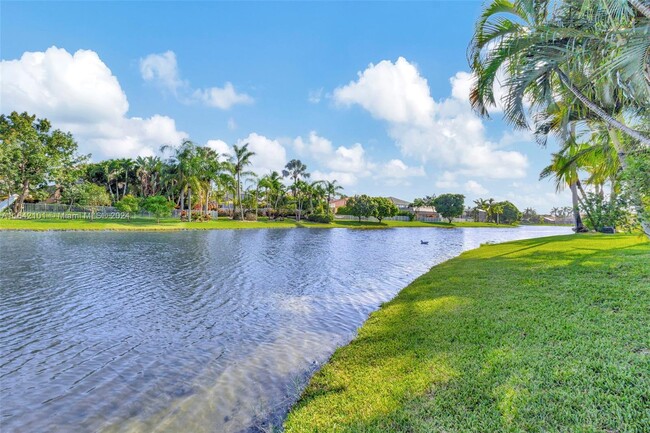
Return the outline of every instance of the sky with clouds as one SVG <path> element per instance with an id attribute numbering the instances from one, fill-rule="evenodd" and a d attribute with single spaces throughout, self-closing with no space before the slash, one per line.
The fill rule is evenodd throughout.
<path id="1" fill-rule="evenodd" d="M 254 152 L 253 169 L 260 174 L 281 169 L 288 160 L 298 158 L 307 164 L 313 179 L 337 179 L 350 194 L 392 195 L 407 200 L 427 195 L 455 192 L 466 194 L 468 204 L 477 197 L 512 200 L 520 208 L 531 206 L 542 212 L 571 202 L 566 192 L 556 194 L 552 183 L 537 178 L 556 145 L 540 148 L 527 131 L 514 130 L 502 121 L 499 107 L 494 108 L 491 119 L 481 119 L 472 112 L 467 99 L 472 78 L 465 55 L 481 2 L 475 1 L 395 2 L 150 2 L 3 2 L 0 18 L 0 111 L 27 111 L 50 119 L 57 128 L 73 132 L 83 153 L 91 153 L 94 160 L 156 154 L 162 144 L 176 145 L 186 138 L 229 155 L 232 145 L 248 143 Z"/>

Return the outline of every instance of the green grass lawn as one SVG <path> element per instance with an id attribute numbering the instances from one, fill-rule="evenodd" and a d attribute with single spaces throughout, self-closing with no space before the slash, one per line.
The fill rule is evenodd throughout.
<path id="1" fill-rule="evenodd" d="M 328 363 L 316 374 L 285 422 L 286 432 L 626 432 L 650 432 L 650 243 L 637 235 L 569 235 L 483 246 L 433 268 L 402 291 L 396 298 L 371 315 L 352 342 L 336 351 Z"/>
<path id="2" fill-rule="evenodd" d="M 216 221 L 204 222 L 183 222 L 173 218 L 162 219 L 159 225 L 154 218 L 135 218 L 131 220 L 105 219 L 97 219 L 93 221 L 82 219 L 66 219 L 48 218 L 46 219 L 0 219 L 0 230 L 32 230 L 36 231 L 53 230 L 113 230 L 134 231 L 199 230 L 224 229 L 294 228 L 298 227 L 315 228 L 344 228 L 367 229 L 380 229 L 398 227 L 441 227 L 445 228 L 462 227 L 514 227 L 509 225 L 499 225 L 483 223 L 456 223 L 452 224 L 442 223 L 387 221 L 380 223 L 336 220 L 331 224 L 322 224 L 305 221 L 297 222 L 291 219 L 286 219 L 282 221 L 270 221 L 263 219 L 254 222 L 246 221 L 235 221 L 225 218 L 220 218 Z"/>

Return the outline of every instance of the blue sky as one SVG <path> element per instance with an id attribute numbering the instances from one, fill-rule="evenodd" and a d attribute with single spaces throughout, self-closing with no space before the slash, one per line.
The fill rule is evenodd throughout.
<path id="1" fill-rule="evenodd" d="M 279 170 L 291 158 L 303 159 L 316 178 L 339 179 L 348 194 L 394 195 L 408 200 L 425 195 L 460 191 L 469 201 L 480 196 L 511 200 L 520 207 L 532 206 L 541 211 L 569 203 L 566 194 L 556 195 L 552 183 L 536 180 L 554 147 L 540 149 L 526 132 L 512 130 L 501 121 L 498 107 L 491 121 L 474 117 L 465 99 L 470 77 L 465 53 L 481 3 L 477 1 L 387 2 L 1 2 L 2 113 L 23 109 L 51 119 L 56 126 L 73 132 L 83 151 L 92 153 L 94 159 L 154 154 L 162 143 L 176 144 L 186 137 L 226 153 L 232 144 L 249 142 L 258 155 L 254 163 L 257 171 Z"/>

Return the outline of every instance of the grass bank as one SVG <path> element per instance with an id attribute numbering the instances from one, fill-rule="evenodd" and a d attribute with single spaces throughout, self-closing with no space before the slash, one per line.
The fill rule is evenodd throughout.
<path id="1" fill-rule="evenodd" d="M 569 235 L 483 246 L 433 268 L 370 317 L 351 344 L 337 350 L 328 363 L 313 378 L 286 421 L 286 433 L 311 432 L 647 432 L 650 421 L 650 243 L 637 235 Z"/>
<path id="2" fill-rule="evenodd" d="M 514 227 L 509 225 L 499 225 L 484 223 L 436 223 L 400 221 L 366 222 L 336 220 L 331 224 L 322 224 L 305 221 L 297 222 L 291 219 L 286 219 L 282 221 L 271 221 L 264 219 L 255 222 L 245 221 L 235 221 L 225 218 L 207 222 L 182 222 L 173 218 L 162 219 L 159 225 L 153 218 L 134 218 L 130 220 L 104 219 L 97 219 L 93 221 L 82 219 L 68 219 L 48 218 L 46 219 L 0 219 L 0 230 L 25 230 L 36 231 L 59 230 L 99 231 L 104 230 L 127 231 L 157 231 L 180 230 L 252 229 L 269 228 L 282 229 L 299 227 L 310 228 L 343 228 L 366 229 L 381 229 L 399 227 L 439 227 L 443 228 L 466 227 Z"/>

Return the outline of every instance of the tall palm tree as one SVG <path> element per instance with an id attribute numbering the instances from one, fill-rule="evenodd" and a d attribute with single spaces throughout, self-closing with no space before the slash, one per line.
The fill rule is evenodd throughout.
<path id="1" fill-rule="evenodd" d="M 196 156 L 197 160 L 197 174 L 201 188 L 201 192 L 203 197 L 201 209 L 207 216 L 209 209 L 209 199 L 213 184 L 218 178 L 223 169 L 223 166 L 219 159 L 220 155 L 214 150 L 208 147 L 198 147 Z"/>
<path id="2" fill-rule="evenodd" d="M 337 192 L 343 190 L 342 186 L 338 184 L 336 180 L 332 180 L 334 181 L 325 181 L 325 190 L 327 194 L 327 215 L 331 214 L 330 213 L 330 203 L 332 199 L 332 198 L 336 196 Z"/>
<path id="3" fill-rule="evenodd" d="M 197 150 L 198 146 L 190 140 L 185 140 L 179 147 L 173 148 L 167 145 L 161 147 L 161 151 L 173 150 L 173 154 L 170 163 L 175 167 L 176 177 L 176 185 L 179 189 L 180 193 L 179 202 L 181 211 L 185 209 L 185 197 L 188 196 L 188 221 L 192 221 L 192 191 L 201 192 L 201 169 L 200 158 Z"/>
<path id="4" fill-rule="evenodd" d="M 290 177 L 293 181 L 291 188 L 295 199 L 298 204 L 296 211 L 296 217 L 298 221 L 300 221 L 301 215 L 301 205 L 302 201 L 298 199 L 298 182 L 302 179 L 306 179 L 310 177 L 310 175 L 307 171 L 307 166 L 299 160 L 293 159 L 287 163 L 282 173 L 284 177 Z"/>
<path id="5" fill-rule="evenodd" d="M 469 59 L 477 78 L 472 87 L 470 97 L 471 105 L 482 115 L 488 115 L 487 107 L 496 104 L 493 86 L 502 72 L 506 77 L 503 83 L 506 93 L 502 101 L 506 119 L 518 127 L 528 127 L 525 105 L 527 100 L 534 111 L 552 104 L 558 93 L 576 100 L 609 126 L 623 132 L 646 146 L 650 146 L 650 137 L 624 124 L 618 114 L 627 113 L 633 116 L 648 111 L 650 104 L 650 75 L 647 71 L 650 52 L 650 39 L 647 35 L 650 24 L 648 17 L 634 12 L 645 3 L 622 1 L 589 1 L 591 7 L 584 7 L 583 0 L 567 0 L 552 2 L 545 0 L 492 0 L 485 8 L 477 23 L 475 33 L 469 48 Z"/>
<path id="6" fill-rule="evenodd" d="M 240 147 L 236 145 L 233 146 L 234 156 L 233 155 L 232 167 L 236 182 L 236 195 L 240 210 L 240 216 L 242 221 L 244 219 L 244 215 L 241 190 L 242 186 L 242 177 L 254 174 L 249 171 L 245 171 L 245 168 L 251 164 L 251 157 L 256 154 L 248 149 L 249 143 L 247 143 Z"/>

